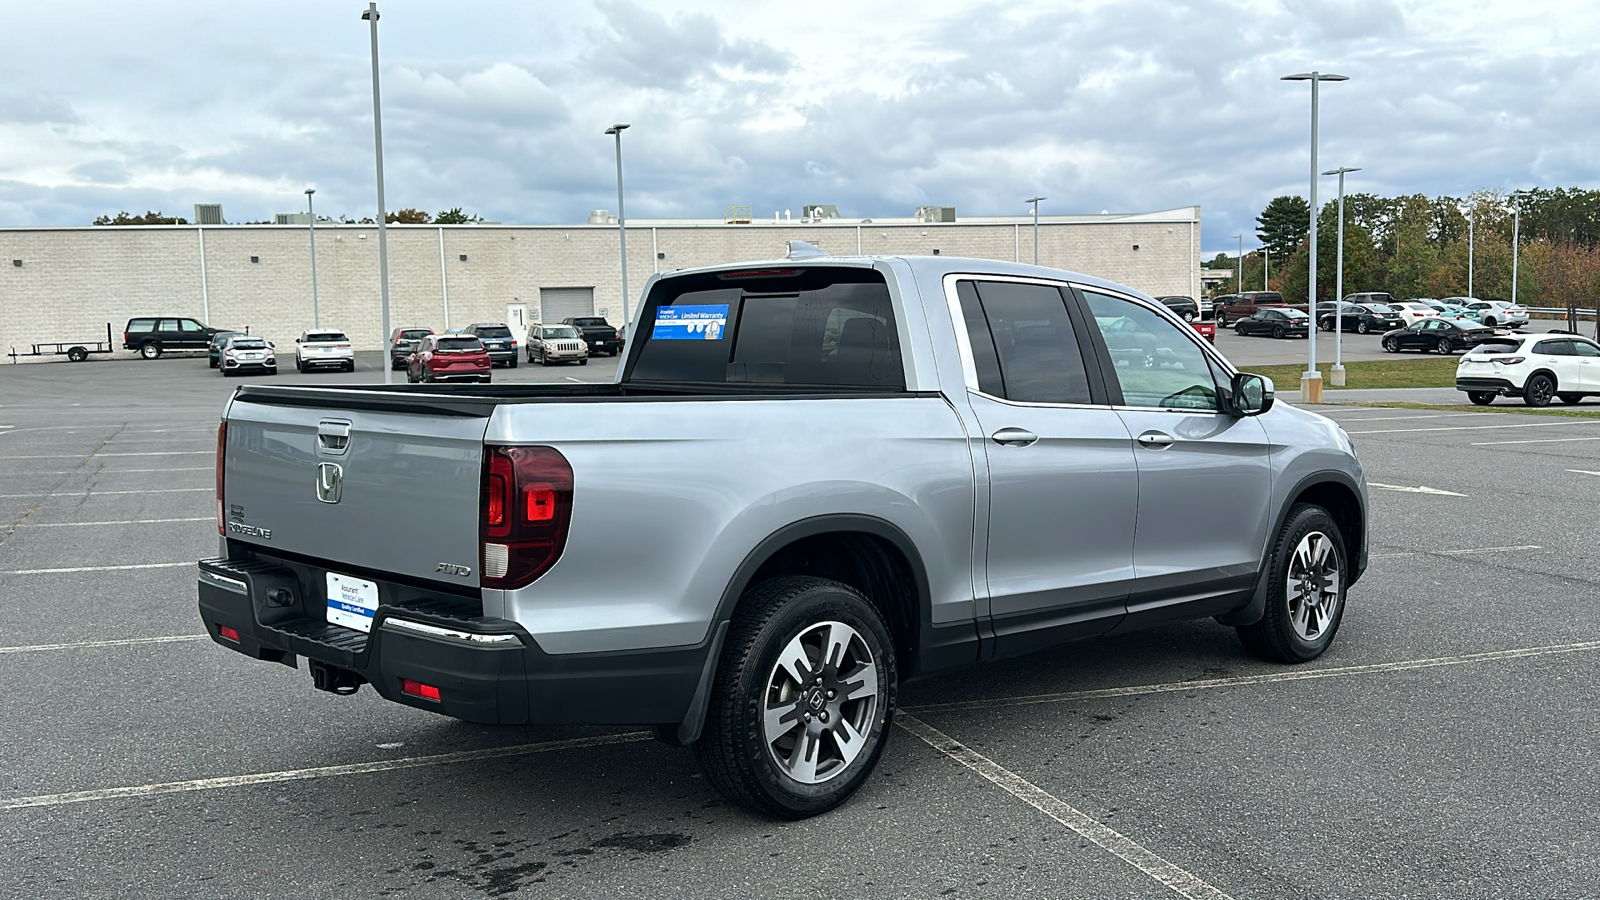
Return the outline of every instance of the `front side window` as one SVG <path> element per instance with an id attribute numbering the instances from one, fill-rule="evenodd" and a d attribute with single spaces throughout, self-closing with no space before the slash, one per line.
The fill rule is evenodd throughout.
<path id="1" fill-rule="evenodd" d="M 1600 347 L 1583 340 L 1572 340 L 1573 355 L 1585 357 L 1600 357 Z"/>
<path id="2" fill-rule="evenodd" d="M 161 319 L 158 328 L 159 332 L 172 333 L 176 333 L 179 331 L 178 320 L 174 319 Z"/>
<path id="3" fill-rule="evenodd" d="M 1154 312 L 1130 300 L 1087 290 L 1085 296 L 1096 324 L 1107 345 L 1125 405 L 1135 407 L 1216 411 L 1219 407 L 1217 388 L 1207 356 L 1197 343 L 1176 326 Z"/>
<path id="4" fill-rule="evenodd" d="M 1534 346 L 1533 352 L 1542 354 L 1563 356 L 1574 355 L 1570 348 L 1572 342 L 1565 340 L 1549 340 L 1541 342 Z"/>
<path id="5" fill-rule="evenodd" d="M 180 331 L 190 333 L 197 333 L 203 331 L 204 327 L 198 322 L 192 319 L 179 319 Z"/>
<path id="6" fill-rule="evenodd" d="M 1086 368 L 1061 290 L 1055 286 L 1009 282 L 960 282 L 958 295 L 979 378 L 980 390 L 991 395 L 1021 402 L 1088 404 L 1091 399 Z"/>

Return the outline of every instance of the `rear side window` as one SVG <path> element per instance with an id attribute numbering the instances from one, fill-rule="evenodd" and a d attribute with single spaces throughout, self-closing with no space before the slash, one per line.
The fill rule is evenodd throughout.
<path id="1" fill-rule="evenodd" d="M 1078 341 L 1060 290 L 1052 286 L 1009 282 L 963 282 L 958 285 L 958 295 L 979 378 L 980 389 L 986 394 L 1022 402 L 1065 403 L 1091 403 L 1089 384 Z"/>
<path id="2" fill-rule="evenodd" d="M 639 319 L 641 344 L 627 380 L 700 383 L 753 383 L 860 387 L 903 391 L 904 373 L 892 302 L 883 276 L 872 269 L 821 267 L 747 273 L 710 273 L 663 280 L 655 286 Z"/>
<path id="3" fill-rule="evenodd" d="M 483 346 L 478 339 L 467 337 L 447 337 L 440 339 L 437 343 L 437 351 L 442 352 L 469 352 L 482 350 Z"/>
<path id="4" fill-rule="evenodd" d="M 1571 341 L 1562 339 L 1542 341 L 1534 346 L 1532 352 L 1551 355 L 1575 355 L 1571 349 Z"/>
<path id="5" fill-rule="evenodd" d="M 480 337 L 497 338 L 509 338 L 513 335 L 507 326 L 494 326 L 492 327 L 482 327 L 474 329 L 475 333 Z"/>
<path id="6" fill-rule="evenodd" d="M 1572 340 L 1572 347 L 1575 355 L 1586 357 L 1600 357 L 1600 347 L 1582 340 Z"/>
<path id="7" fill-rule="evenodd" d="M 127 330 L 130 332 L 146 332 L 154 330 L 156 319 L 152 318 L 135 318 L 130 321 Z"/>

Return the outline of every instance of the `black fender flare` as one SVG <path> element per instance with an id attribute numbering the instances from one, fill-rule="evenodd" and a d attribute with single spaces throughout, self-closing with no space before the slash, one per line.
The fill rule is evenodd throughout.
<path id="1" fill-rule="evenodd" d="M 1348 474 L 1335 470 L 1324 470 L 1304 476 L 1286 495 L 1287 499 L 1275 515 L 1258 573 L 1247 604 L 1239 609 L 1214 617 L 1220 624 L 1231 626 L 1249 625 L 1259 621 L 1264 614 L 1268 587 L 1267 575 L 1270 567 L 1270 556 L 1277 537 L 1286 522 L 1290 510 L 1306 490 L 1319 484 L 1333 483 L 1347 488 L 1357 499 L 1363 521 L 1363 534 L 1354 559 L 1350 560 L 1350 576 L 1345 587 L 1353 586 L 1364 572 L 1367 564 L 1367 543 L 1365 535 L 1365 523 L 1367 512 L 1365 493 Z"/>

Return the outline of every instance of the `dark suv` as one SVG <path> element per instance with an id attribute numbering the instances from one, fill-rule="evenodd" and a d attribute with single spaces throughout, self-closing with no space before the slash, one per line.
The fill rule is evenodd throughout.
<path id="1" fill-rule="evenodd" d="M 395 330 L 390 339 L 391 367 L 395 370 L 406 369 L 409 356 L 419 345 L 422 339 L 435 333 L 431 328 L 423 327 L 402 327 Z"/>
<path id="2" fill-rule="evenodd" d="M 155 359 L 167 351 L 207 351 L 213 337 L 217 334 L 231 329 L 212 328 L 192 318 L 180 317 L 137 317 L 129 320 L 125 329 L 123 348 L 139 352 L 145 359 Z"/>
<path id="3" fill-rule="evenodd" d="M 622 334 L 614 327 L 610 325 L 604 317 L 570 317 L 562 320 L 562 324 L 573 326 L 579 333 L 587 345 L 591 355 L 602 353 L 613 355 L 617 354 L 623 346 Z"/>
<path id="4" fill-rule="evenodd" d="M 504 364 L 516 369 L 518 363 L 518 343 L 508 326 L 502 323 L 476 323 L 462 329 L 460 333 L 477 337 L 487 349 L 492 365 Z"/>
<path id="5" fill-rule="evenodd" d="M 1192 322 L 1201 318 L 1201 310 L 1199 304 L 1191 297 L 1180 295 L 1162 296 L 1155 298 L 1161 303 L 1166 306 L 1186 322 Z"/>

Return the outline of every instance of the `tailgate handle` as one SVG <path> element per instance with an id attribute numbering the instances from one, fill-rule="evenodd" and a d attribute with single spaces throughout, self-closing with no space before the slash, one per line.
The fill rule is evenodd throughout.
<path id="1" fill-rule="evenodd" d="M 344 454 L 348 447 L 351 424 L 348 420 L 322 420 L 318 425 L 317 444 L 318 451 L 328 455 L 339 456 Z"/>

